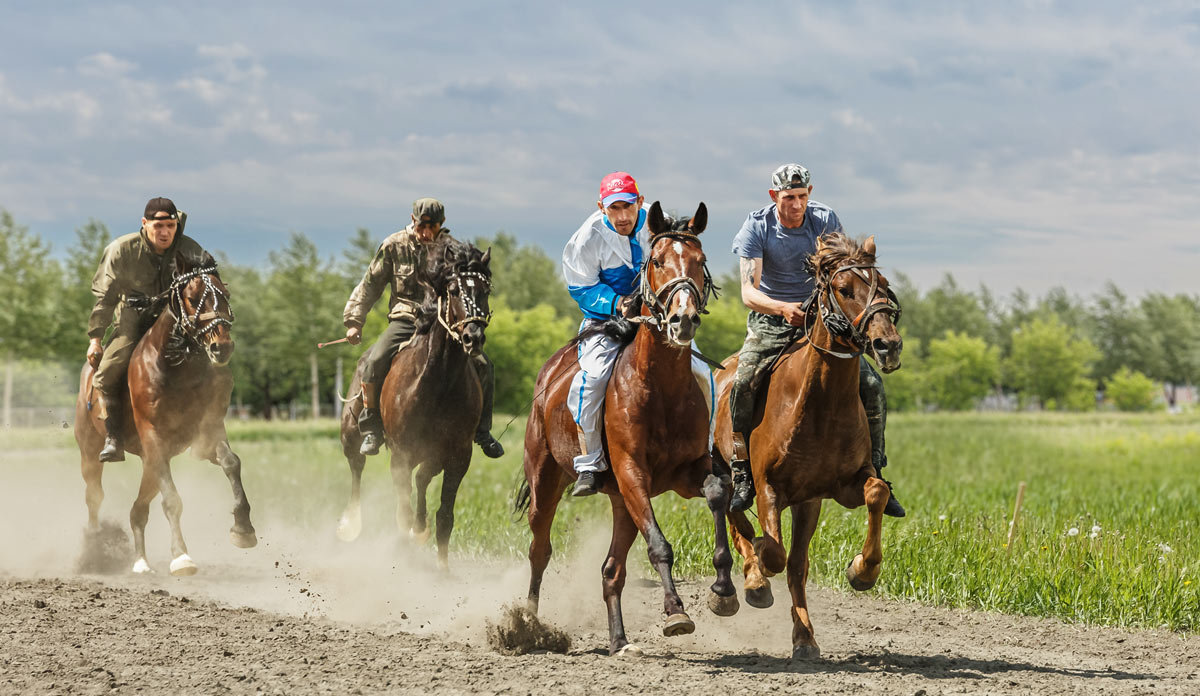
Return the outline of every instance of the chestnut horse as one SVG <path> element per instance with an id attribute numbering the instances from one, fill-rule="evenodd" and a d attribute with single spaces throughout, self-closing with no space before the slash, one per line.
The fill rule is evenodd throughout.
<path id="1" fill-rule="evenodd" d="M 604 424 L 607 453 L 613 475 L 604 474 L 602 492 L 609 495 L 614 520 L 611 545 L 601 573 L 610 632 L 610 654 L 641 652 L 626 639 L 620 601 L 625 580 L 627 554 L 639 531 L 647 542 L 649 560 L 659 574 L 664 590 L 665 636 L 691 633 L 695 627 L 675 589 L 672 575 L 673 551 L 655 519 L 651 498 L 671 490 L 685 498 L 705 496 L 715 522 L 714 566 L 718 575 L 709 598 L 710 610 L 722 616 L 732 615 L 739 608 L 731 576 L 732 559 L 725 530 L 725 516 L 731 491 L 729 479 L 714 475 L 709 445 L 708 404 L 692 373 L 690 345 L 709 295 L 714 290 L 698 235 L 706 228 L 707 207 L 701 202 L 694 217 L 670 224 L 656 201 L 647 215 L 651 235 L 641 276 L 642 309 L 635 337 L 618 358 L 606 390 Z M 540 370 L 525 439 L 525 480 L 517 497 L 517 510 L 527 509 L 532 538 L 529 551 L 531 577 L 528 594 L 529 610 L 537 612 L 543 574 L 551 556 L 550 529 L 563 491 L 574 477 L 573 460 L 580 452 L 576 425 L 566 405 L 572 376 L 578 369 L 575 355 L 577 338 L 554 354 Z"/>
<path id="2" fill-rule="evenodd" d="M 901 311 L 876 263 L 874 237 L 859 244 L 839 233 L 822 237 L 808 263 L 817 286 L 805 309 L 805 338 L 784 352 L 758 401 L 749 446 L 760 522 L 765 536 L 754 539 L 754 529 L 743 512 L 731 513 L 730 525 L 735 547 L 744 557 L 746 601 L 761 609 L 773 603 L 768 577 L 786 569 L 793 607 L 792 658 L 808 659 L 820 656 L 805 600 L 809 542 L 816 528 L 823 499 L 830 498 L 848 508 L 868 506 L 868 527 L 863 549 L 848 565 L 846 574 L 853 589 L 862 591 L 874 586 L 882 562 L 881 521 L 890 490 L 871 465 L 869 427 L 859 395 L 859 359 L 864 351 L 872 355 L 885 373 L 899 368 L 902 341 L 894 325 Z M 737 355 L 727 359 L 719 384 L 716 455 L 729 461 L 732 451 L 728 393 L 736 367 Z M 782 511 L 792 508 L 791 552 L 784 552 L 781 533 Z"/>
<path id="3" fill-rule="evenodd" d="M 380 406 L 397 503 L 396 519 L 399 529 L 423 541 L 428 538 L 426 490 L 435 474 L 444 473 L 436 529 L 439 565 L 445 570 L 448 563 L 448 544 L 454 521 L 454 506 L 458 490 L 469 467 L 474 435 L 482 410 L 482 389 L 472 361 L 479 355 L 485 341 L 485 330 L 490 320 L 489 295 L 491 287 L 490 250 L 484 254 L 470 244 L 446 237 L 429 250 L 427 267 L 418 272 L 432 297 L 423 308 L 413 338 L 395 354 L 380 393 Z M 341 442 L 352 473 L 350 498 L 337 528 L 338 537 L 347 542 L 357 538 L 362 528 L 360 495 L 361 477 L 366 458 L 358 451 L 363 438 L 357 426 L 362 400 L 358 397 L 346 401 L 341 424 Z M 365 353 L 351 384 L 350 392 L 361 391 L 361 372 Z M 411 497 L 414 468 L 417 489 L 416 516 L 413 520 Z"/>
<path id="4" fill-rule="evenodd" d="M 132 418 L 124 418 L 124 449 L 142 458 L 142 483 L 130 513 L 136 559 L 132 570 L 136 573 L 151 572 L 146 557 L 144 533 L 151 500 L 161 492 L 163 510 L 171 529 L 171 575 L 193 575 L 198 568 L 188 554 L 181 529 L 182 500 L 173 481 L 169 460 L 190 447 L 194 456 L 220 466 L 230 482 L 235 500 L 231 542 L 242 549 L 256 546 L 257 540 L 241 478 L 241 461 L 230 447 L 224 424 L 234 383 L 228 365 L 234 346 L 230 333 L 233 316 L 226 288 L 210 255 L 201 260 L 193 263 L 176 255 L 176 272 L 169 288 L 151 301 L 155 307 L 166 307 L 132 352 L 123 407 Z M 95 369 L 87 362 L 82 369 L 75 418 L 75 435 L 80 452 L 90 530 L 99 529 L 98 513 L 103 497 L 101 481 L 104 465 L 97 458 L 104 442 L 104 425 L 93 405 L 91 381 Z"/>

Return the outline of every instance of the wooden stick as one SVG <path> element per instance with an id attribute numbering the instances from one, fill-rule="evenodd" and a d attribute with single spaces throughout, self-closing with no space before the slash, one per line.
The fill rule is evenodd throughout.
<path id="1" fill-rule="evenodd" d="M 1009 528 L 1006 546 L 1007 552 L 1011 553 L 1017 525 L 1018 518 L 1022 505 L 1026 484 L 1024 481 L 1020 481 L 1013 513 Z"/>
<path id="2" fill-rule="evenodd" d="M 345 337 L 343 338 L 327 342 L 317 344 L 317 348 L 320 349 L 330 345 L 346 342 L 350 339 Z"/>

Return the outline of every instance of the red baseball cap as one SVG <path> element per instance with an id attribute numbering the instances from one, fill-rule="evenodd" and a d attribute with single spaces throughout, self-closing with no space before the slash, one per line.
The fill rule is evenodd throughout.
<path id="1" fill-rule="evenodd" d="M 639 193 L 636 182 L 630 174 L 618 171 L 607 175 L 601 181 L 599 194 L 602 207 L 607 208 L 613 203 L 619 201 L 630 203 L 636 203 Z"/>

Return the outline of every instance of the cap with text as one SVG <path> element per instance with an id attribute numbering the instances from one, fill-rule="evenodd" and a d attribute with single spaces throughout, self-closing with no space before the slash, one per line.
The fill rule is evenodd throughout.
<path id="1" fill-rule="evenodd" d="M 624 202 L 634 204 L 640 196 L 635 179 L 627 172 L 614 172 L 604 177 L 601 182 L 599 196 L 602 207 L 607 208 L 615 202 Z"/>
<path id="2" fill-rule="evenodd" d="M 772 189 L 778 191 L 799 188 L 806 188 L 810 186 L 811 178 L 810 172 L 803 166 L 794 163 L 780 166 L 772 175 Z"/>

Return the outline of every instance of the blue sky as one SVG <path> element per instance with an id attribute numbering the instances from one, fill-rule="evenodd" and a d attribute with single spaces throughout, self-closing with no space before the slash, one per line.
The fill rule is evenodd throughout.
<path id="1" fill-rule="evenodd" d="M 146 198 L 166 194 L 189 212 L 189 234 L 242 263 L 257 263 L 299 230 L 333 256 L 360 225 L 380 237 L 406 223 L 412 199 L 430 194 L 446 201 L 450 229 L 467 238 L 503 229 L 557 257 L 567 237 L 593 208 L 600 177 L 616 168 L 633 172 L 647 198 L 686 213 L 703 199 L 711 212 L 706 247 L 717 271 L 734 267 L 729 242 L 748 212 L 767 203 L 768 175 L 781 162 L 800 161 L 814 173 L 814 198 L 835 208 L 852 235 L 876 234 L 882 264 L 929 288 L 950 272 L 963 285 L 1040 293 L 1057 284 L 1087 296 L 1109 279 L 1132 292 L 1200 293 L 1200 11 L 1198 3 L 1030 2 L 994 3 L 651 3 L 613 8 L 596 3 L 282 3 L 241 1 L 173 8 L 164 3 L 8 2 L 0 27 L 0 205 L 62 251 L 91 216 L 120 233 L 135 229 Z"/>

